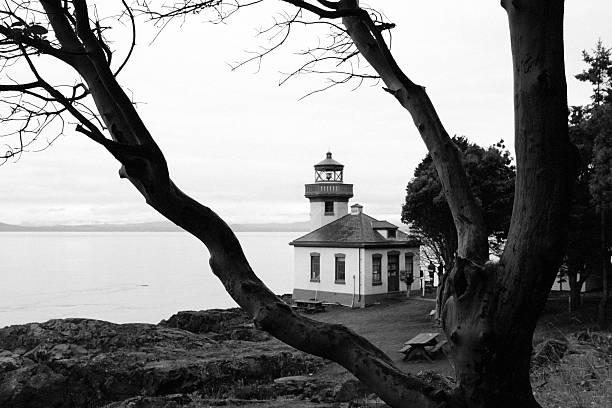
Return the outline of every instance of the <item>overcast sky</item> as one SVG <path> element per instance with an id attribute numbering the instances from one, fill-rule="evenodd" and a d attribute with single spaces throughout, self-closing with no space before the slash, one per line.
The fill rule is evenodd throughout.
<path id="1" fill-rule="evenodd" d="M 364 205 L 364 212 L 377 218 L 398 222 L 407 183 L 426 150 L 407 112 L 378 86 L 340 87 L 300 100 L 301 95 L 325 85 L 325 77 L 298 77 L 279 87 L 278 82 L 301 61 L 293 54 L 306 44 L 317 45 L 316 33 L 297 29 L 291 42 L 263 61 L 260 70 L 254 64 L 232 72 L 228 64 L 243 59 L 266 42 L 264 37 L 255 38 L 256 29 L 267 26 L 274 15 L 284 8 L 279 1 L 266 1 L 267 5 L 245 9 L 222 25 L 205 24 L 202 16 L 191 17 L 185 24 L 169 26 L 151 45 L 152 27 L 139 27 L 138 45 L 128 67 L 119 76 L 120 83 L 131 93 L 146 124 L 166 155 L 174 181 L 187 193 L 219 213 L 229 222 L 279 222 L 308 220 L 309 205 L 303 195 L 305 183 L 313 182 L 313 167 L 330 148 L 335 159 L 345 164 L 345 182 L 354 184 L 354 201 Z M 512 70 L 506 14 L 497 1 L 477 0 L 467 3 L 453 0 L 421 1 L 384 1 L 370 1 L 394 23 L 392 50 L 401 67 L 412 80 L 426 87 L 449 134 L 460 134 L 486 147 L 504 138 L 508 147 L 513 147 Z M 35 224 L 156 221 L 161 219 L 128 182 L 117 177 L 118 164 L 107 152 L 81 135 L 69 130 L 46 151 L 22 155 L 21 160 L 0 167 L 0 222 Z M 612 47 L 612 2 L 608 0 L 570 0 L 566 2 L 565 41 L 569 105 L 588 104 L 589 86 L 578 82 L 572 76 L 584 68 L 579 51 L 592 48 L 598 37 Z M 115 34 L 113 47 L 125 54 L 123 35 Z"/>

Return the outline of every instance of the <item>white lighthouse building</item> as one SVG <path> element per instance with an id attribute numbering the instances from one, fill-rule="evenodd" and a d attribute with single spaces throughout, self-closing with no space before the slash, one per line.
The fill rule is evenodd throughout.
<path id="1" fill-rule="evenodd" d="M 305 185 L 305 196 L 310 202 L 310 220 L 313 231 L 289 243 L 294 247 L 294 299 L 319 300 L 353 306 L 364 306 L 375 302 L 388 295 L 419 289 L 418 278 L 408 287 L 406 282 L 420 276 L 419 241 L 399 230 L 397 226 L 385 221 L 380 221 L 365 214 L 361 205 L 353 204 L 348 212 L 348 201 L 353 195 L 353 185 L 344 183 L 344 166 L 332 158 L 332 154 L 328 152 L 324 160 L 314 165 L 314 183 Z"/>
<path id="2" fill-rule="evenodd" d="M 343 184 L 343 165 L 336 161 L 332 157 L 332 153 L 328 152 L 324 160 L 314 165 L 315 173 L 315 183 L 305 185 L 305 197 L 309 199 L 310 203 L 310 210 L 311 230 L 315 230 L 328 223 L 337 220 L 348 213 L 348 201 L 353 195 L 353 184 Z"/>

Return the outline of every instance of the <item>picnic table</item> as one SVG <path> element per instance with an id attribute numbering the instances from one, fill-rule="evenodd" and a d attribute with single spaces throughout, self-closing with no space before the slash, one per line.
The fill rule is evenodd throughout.
<path id="1" fill-rule="evenodd" d="M 438 341 L 438 337 L 441 333 L 420 333 L 406 342 L 399 352 L 404 353 L 404 357 L 403 360 L 410 360 L 418 356 L 422 357 L 430 362 L 435 358 L 438 353 L 447 342 L 446 340 Z"/>
<path id="2" fill-rule="evenodd" d="M 322 301 L 310 300 L 301 300 L 297 299 L 293 301 L 295 303 L 294 307 L 306 313 L 313 313 L 324 312 L 325 310 L 324 306 Z"/>

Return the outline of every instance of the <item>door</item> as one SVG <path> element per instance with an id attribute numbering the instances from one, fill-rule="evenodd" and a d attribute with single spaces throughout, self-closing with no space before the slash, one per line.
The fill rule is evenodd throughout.
<path id="1" fill-rule="evenodd" d="M 399 254 L 388 254 L 388 292 L 395 292 L 399 291 Z"/>

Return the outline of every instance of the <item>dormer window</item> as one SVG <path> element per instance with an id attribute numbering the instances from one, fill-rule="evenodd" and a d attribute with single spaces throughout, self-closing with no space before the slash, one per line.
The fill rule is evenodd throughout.
<path id="1" fill-rule="evenodd" d="M 389 222 L 382 220 L 384 221 L 373 221 L 372 225 L 373 229 L 377 231 L 382 237 L 386 239 L 393 240 L 397 239 L 397 231 L 398 227 Z"/>

